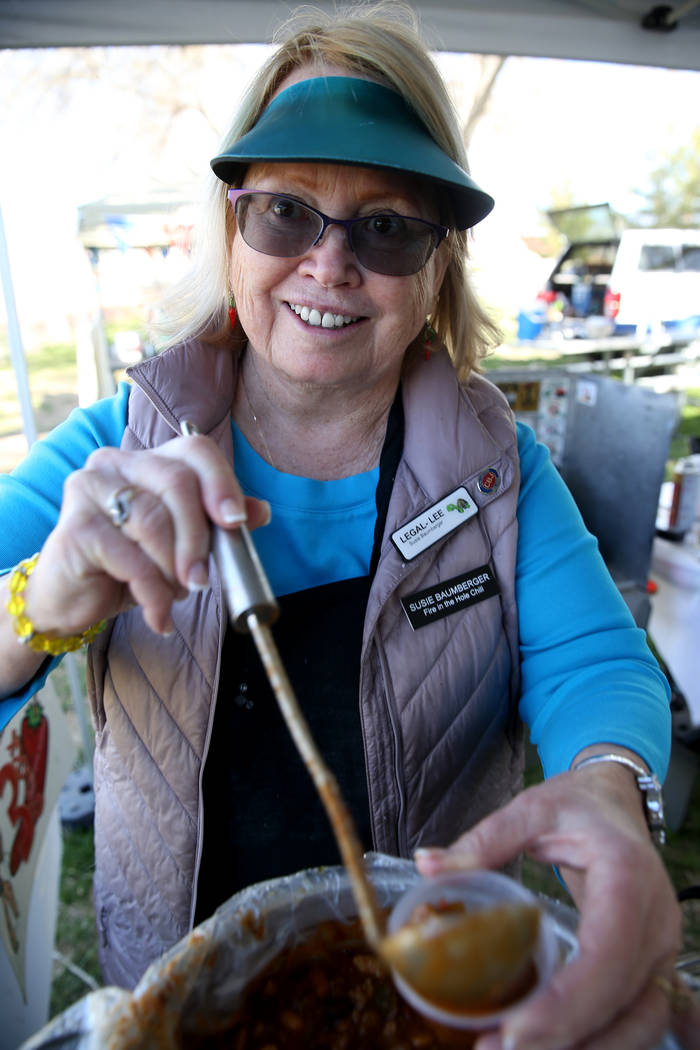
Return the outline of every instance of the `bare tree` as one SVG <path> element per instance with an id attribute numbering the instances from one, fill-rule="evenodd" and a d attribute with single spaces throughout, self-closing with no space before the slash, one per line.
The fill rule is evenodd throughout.
<path id="1" fill-rule="evenodd" d="M 187 145 L 193 138 L 204 139 L 215 150 L 226 120 L 235 107 L 238 91 L 244 87 L 248 75 L 234 45 L 204 46 L 178 46 L 59 48 L 49 52 L 28 52 L 10 65 L 10 76 L 2 81 L 14 103 L 10 112 L 19 125 L 38 114 L 60 123 L 69 112 L 85 114 L 84 135 L 92 141 L 95 149 L 108 150 L 116 165 L 127 157 L 134 171 L 159 168 L 163 177 L 171 177 L 174 169 L 185 174 L 191 158 L 193 172 L 199 159 Z M 99 98 L 103 109 L 96 119 L 89 99 Z"/>
<path id="2" fill-rule="evenodd" d="M 462 126 L 462 137 L 467 150 L 476 127 L 487 111 L 496 81 L 504 66 L 507 56 L 481 55 L 479 59 L 479 71 L 476 89 L 473 96 L 470 109 Z"/>

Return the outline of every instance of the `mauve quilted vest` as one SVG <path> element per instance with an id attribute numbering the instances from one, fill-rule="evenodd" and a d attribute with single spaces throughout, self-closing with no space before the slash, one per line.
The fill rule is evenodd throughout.
<path id="1" fill-rule="evenodd" d="M 390 499 L 382 551 L 367 608 L 362 652 L 360 701 L 375 849 L 407 857 L 420 844 L 445 844 L 514 795 L 521 785 L 522 747 L 517 712 L 519 669 L 517 618 L 514 589 L 519 465 L 513 417 L 501 393 L 481 376 L 460 387 L 446 352 L 407 367 L 402 386 L 405 416 L 404 448 Z M 109 983 L 132 987 L 148 965 L 188 931 L 192 923 L 203 826 L 201 784 L 217 690 L 225 618 L 218 579 L 212 571 L 212 588 L 181 601 L 173 609 L 175 632 L 166 639 L 146 628 L 138 607 L 117 618 L 89 649 L 88 684 L 97 732 L 95 756 L 95 900 L 103 977 Z M 193 342 L 171 349 L 131 370 L 133 383 L 123 449 L 155 447 L 177 434 L 181 419 L 190 419 L 232 458 L 230 414 L 236 367 L 227 349 Z M 413 631 L 398 600 L 487 564 L 496 572 L 500 594 Z M 405 562 L 390 540 L 391 533 L 463 484 L 480 512 L 412 560 Z M 496 471 L 500 482 L 485 494 L 477 487 L 480 474 L 488 467 Z"/>

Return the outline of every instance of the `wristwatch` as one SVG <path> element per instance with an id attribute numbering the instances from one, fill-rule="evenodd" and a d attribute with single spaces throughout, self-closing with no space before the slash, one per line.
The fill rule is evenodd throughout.
<path id="1" fill-rule="evenodd" d="M 624 766 L 634 773 L 641 794 L 648 828 L 653 842 L 658 846 L 664 845 L 666 840 L 663 796 L 661 783 L 654 773 L 648 771 L 627 757 L 616 753 L 605 753 L 587 757 L 572 765 L 572 772 L 587 765 L 598 763 L 616 763 Z"/>

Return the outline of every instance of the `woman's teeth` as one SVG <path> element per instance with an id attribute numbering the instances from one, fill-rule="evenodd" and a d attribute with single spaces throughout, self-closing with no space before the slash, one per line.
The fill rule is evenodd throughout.
<path id="1" fill-rule="evenodd" d="M 312 326 L 320 326 L 326 328 L 331 328 L 342 327 L 358 320 L 358 318 L 345 315 L 335 314 L 328 312 L 321 313 L 318 309 L 301 306 L 289 303 L 289 306 L 302 320 Z"/>

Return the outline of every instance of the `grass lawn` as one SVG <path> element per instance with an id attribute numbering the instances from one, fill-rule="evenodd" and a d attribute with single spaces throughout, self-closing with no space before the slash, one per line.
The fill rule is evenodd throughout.
<path id="1" fill-rule="evenodd" d="M 97 987 L 102 983 L 97 957 L 97 940 L 92 898 L 92 882 L 94 866 L 94 842 L 92 829 L 73 829 L 63 828 L 63 855 L 59 897 L 59 909 L 55 942 L 55 952 L 50 1004 L 50 1017 L 56 1016 L 91 990 L 90 977 Z"/>
<path id="2" fill-rule="evenodd" d="M 671 460 L 687 455 L 690 448 L 690 439 L 695 438 L 700 439 L 700 386 L 696 388 L 691 388 L 686 391 L 687 401 L 683 408 L 678 430 L 671 444 L 670 455 Z"/>
<path id="3" fill-rule="evenodd" d="M 45 347 L 26 355 L 27 374 L 38 433 L 44 432 L 66 417 L 78 403 L 77 392 L 77 368 L 75 347 L 69 344 L 59 344 Z M 9 361 L 9 356 L 0 355 L 0 438 L 22 432 L 22 419 L 18 400 L 15 376 Z"/>

